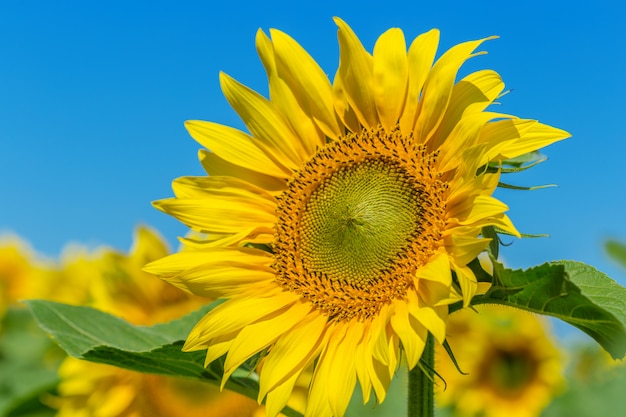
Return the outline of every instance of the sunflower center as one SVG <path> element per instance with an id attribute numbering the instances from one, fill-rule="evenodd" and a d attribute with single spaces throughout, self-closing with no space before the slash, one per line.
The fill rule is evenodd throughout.
<path id="1" fill-rule="evenodd" d="M 323 274 L 333 281 L 340 281 L 362 288 L 377 279 L 403 249 L 418 230 L 422 220 L 421 191 L 410 184 L 406 171 L 395 163 L 382 160 L 367 159 L 360 163 L 340 168 L 312 193 L 302 216 L 300 249 L 303 265 L 309 272 Z"/>
<path id="2" fill-rule="evenodd" d="M 441 233 L 445 228 L 445 197 L 447 186 L 435 169 L 436 155 L 428 152 L 424 146 L 415 144 L 411 136 L 404 136 L 397 130 L 389 133 L 380 128 L 350 135 L 321 149 L 291 178 L 286 189 L 280 197 L 277 211 L 276 236 L 273 246 L 276 281 L 285 289 L 298 294 L 334 320 L 364 319 L 378 313 L 382 307 L 406 296 L 409 289 L 415 288 L 415 271 L 427 262 L 442 243 Z"/>
<path id="3" fill-rule="evenodd" d="M 485 367 L 485 380 L 491 387 L 502 395 L 510 395 L 514 396 L 527 387 L 530 382 L 534 377 L 537 364 L 532 352 L 521 349 L 522 350 L 510 351 L 503 350 L 495 352 L 495 355 L 489 359 L 489 363 Z"/>

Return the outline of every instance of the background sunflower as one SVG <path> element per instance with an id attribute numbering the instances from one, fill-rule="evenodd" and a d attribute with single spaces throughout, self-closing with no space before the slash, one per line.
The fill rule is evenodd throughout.
<path id="1" fill-rule="evenodd" d="M 468 309 L 452 315 L 449 323 L 447 339 L 461 371 L 468 375 L 463 375 L 457 370 L 449 356 L 443 349 L 439 349 L 436 364 L 438 371 L 445 382 L 438 385 L 437 399 L 440 405 L 453 407 L 455 415 L 471 417 L 476 416 L 497 417 L 537 417 L 552 399 L 563 390 L 565 381 L 563 374 L 565 369 L 564 354 L 552 338 L 546 320 L 526 312 L 509 308 L 485 306 L 477 306 L 475 311 Z"/>

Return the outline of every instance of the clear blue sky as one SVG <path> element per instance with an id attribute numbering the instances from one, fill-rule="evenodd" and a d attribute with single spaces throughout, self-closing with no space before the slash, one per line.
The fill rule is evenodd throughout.
<path id="1" fill-rule="evenodd" d="M 177 176 L 203 174 L 196 157 L 199 147 L 182 128 L 185 119 L 203 119 L 243 127 L 219 91 L 218 71 L 223 70 L 261 93 L 266 93 L 266 79 L 254 47 L 256 29 L 274 27 L 289 33 L 304 46 L 329 74 L 334 75 L 338 61 L 336 29 L 331 17 L 337 14 L 349 23 L 370 51 L 377 36 L 392 25 L 403 29 L 408 40 L 435 26 L 442 31 L 442 49 L 460 42 L 495 34 L 501 37 L 483 46 L 490 54 L 472 59 L 463 72 L 484 68 L 496 69 L 513 92 L 503 99 L 501 111 L 541 121 L 571 131 L 573 138 L 545 149 L 550 161 L 526 174 L 509 179 L 520 186 L 555 182 L 560 187 L 532 192 L 499 191 L 497 195 L 511 207 L 510 216 L 522 232 L 552 234 L 549 239 L 516 242 L 502 252 L 510 266 L 521 267 L 562 258 L 586 261 L 625 283 L 626 274 L 606 258 L 600 245 L 608 236 L 626 240 L 625 202 L 626 108 L 626 40 L 625 11 L 618 1 L 575 7 L 572 2 L 421 2 L 413 0 L 404 2 L 295 2 L 211 2 L 45 1 L 2 1 L 0 10 L 0 232 L 14 232 L 31 242 L 36 250 L 56 257 L 68 242 L 111 245 L 125 251 L 130 246 L 133 227 L 141 222 L 158 228 L 173 245 L 186 228 L 150 206 L 152 200 L 171 196 L 170 183 Z"/>

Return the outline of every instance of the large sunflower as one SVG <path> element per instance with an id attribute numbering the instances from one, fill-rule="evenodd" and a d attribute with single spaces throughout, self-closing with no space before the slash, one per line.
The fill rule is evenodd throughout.
<path id="1" fill-rule="evenodd" d="M 285 404 L 300 373 L 314 365 L 306 416 L 343 415 L 358 379 L 367 402 L 373 389 L 381 402 L 403 352 L 411 369 L 418 363 L 429 331 L 439 343 L 444 339 L 448 304 L 462 298 L 467 305 L 478 285 L 469 264 L 490 242 L 480 237 L 482 227 L 493 226 L 515 235 L 519 234 L 505 213 L 507 206 L 491 196 L 498 183 L 500 173 L 484 169 L 488 164 L 516 157 L 567 137 L 567 132 L 530 120 L 484 111 L 504 90 L 499 74 L 490 70 L 477 71 L 455 83 L 459 68 L 487 38 L 455 45 L 434 62 L 439 34 L 435 29 L 416 37 L 407 51 L 403 32 L 395 27 L 382 34 L 369 54 L 349 26 L 337 18 L 341 61 L 333 83 L 305 50 L 289 36 L 277 30 L 257 34 L 256 45 L 269 79 L 270 100 L 221 73 L 222 91 L 248 128 L 249 133 L 211 122 L 190 121 L 185 125 L 194 139 L 211 151 L 200 151 L 200 159 L 209 176 L 179 178 L 172 183 L 176 197 L 155 202 L 157 208 L 172 215 L 207 238 L 182 240 L 185 250 L 150 264 L 147 269 L 173 284 L 195 294 L 229 299 L 197 323 L 184 346 L 185 351 L 207 349 L 207 363 L 225 355 L 225 379 L 246 360 L 261 352 L 264 356 L 260 377 L 259 401 L 266 400 L 270 416 L 276 415 Z"/>

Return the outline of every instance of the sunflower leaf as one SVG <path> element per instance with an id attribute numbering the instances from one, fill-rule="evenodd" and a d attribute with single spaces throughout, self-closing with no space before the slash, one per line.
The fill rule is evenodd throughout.
<path id="1" fill-rule="evenodd" d="M 626 289 L 596 269 L 583 263 L 571 261 L 557 261 L 543 264 L 526 270 L 513 270 L 505 268 L 500 263 L 494 262 L 495 285 L 485 294 L 477 296 L 473 299 L 472 304 L 501 304 L 555 317 L 560 319 L 578 328 L 596 340 L 613 358 L 620 359 L 626 355 Z"/>
<path id="2" fill-rule="evenodd" d="M 0 416 L 15 416 L 54 415 L 54 411 L 42 403 L 40 399 L 53 391 L 58 383 L 57 367 L 65 355 L 36 325 L 27 309 L 19 307 L 9 307 L 0 323 Z"/>
<path id="3" fill-rule="evenodd" d="M 88 361 L 112 365 L 132 371 L 193 379 L 211 383 L 219 386 L 221 382 L 225 357 L 220 358 L 204 367 L 204 360 L 206 355 L 205 351 L 183 352 L 182 347 L 189 332 L 198 320 L 220 302 L 213 303 L 178 320 L 150 327 L 133 325 L 122 319 L 89 307 L 74 306 L 41 300 L 28 300 L 26 302 L 39 326 L 47 333 L 71 356 Z M 226 388 L 256 400 L 258 392 L 258 383 L 251 375 L 252 363 L 247 363 L 226 382 Z M 290 417 L 300 417 L 299 413 L 287 407 L 281 412 Z"/>

